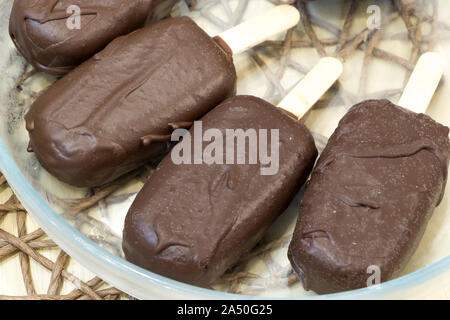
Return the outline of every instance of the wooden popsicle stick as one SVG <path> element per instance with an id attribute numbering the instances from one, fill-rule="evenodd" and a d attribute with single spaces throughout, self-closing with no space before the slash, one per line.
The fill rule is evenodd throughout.
<path id="1" fill-rule="evenodd" d="M 341 61 L 335 58 L 329 57 L 324 57 L 315 66 L 299 83 L 279 104 L 278 107 L 287 111 L 296 116 L 299 121 L 319 99 L 323 94 L 327 92 L 330 88 L 340 77 L 343 71 L 343 65 Z"/>
<path id="2" fill-rule="evenodd" d="M 216 37 L 221 39 L 229 46 L 234 56 L 250 48 L 255 46 L 274 36 L 295 26 L 300 22 L 300 13 L 295 7 L 288 5 L 279 5 L 267 11 L 261 15 L 247 21 L 220 34 Z"/>
<path id="3" fill-rule="evenodd" d="M 425 113 L 444 73 L 444 61 L 441 55 L 435 52 L 427 52 L 420 57 L 416 66 L 411 76 L 400 100 L 399 105 L 412 111 L 418 113 Z"/>

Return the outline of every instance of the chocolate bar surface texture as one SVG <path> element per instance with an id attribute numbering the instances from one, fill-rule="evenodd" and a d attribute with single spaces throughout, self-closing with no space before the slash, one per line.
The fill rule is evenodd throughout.
<path id="1" fill-rule="evenodd" d="M 369 277 L 379 270 L 382 283 L 399 275 L 417 247 L 435 207 L 440 203 L 446 186 L 449 157 L 449 129 L 439 124 L 426 115 L 413 113 L 386 100 L 369 100 L 353 107 L 341 121 L 320 158 L 309 182 L 301 206 L 299 218 L 288 253 L 291 264 L 306 288 L 320 294 L 331 293 L 361 288 L 373 283 Z"/>
<path id="2" fill-rule="evenodd" d="M 138 195 L 126 218 L 123 237 L 123 249 L 128 260 L 151 271 L 176 280 L 200 286 L 208 286 L 239 260 L 242 255 L 252 249 L 262 237 L 267 229 L 285 209 L 307 179 L 317 156 L 317 151 L 312 136 L 304 126 L 261 99 L 249 96 L 239 96 L 226 101 L 202 118 L 203 132 L 212 128 L 220 130 L 225 137 L 226 129 L 267 129 L 271 145 L 271 129 L 279 129 L 279 171 L 274 175 L 260 175 L 261 164 L 205 164 L 197 165 L 187 164 L 175 165 L 170 155 L 165 158 Z M 191 130 L 191 137 L 195 133 Z M 203 147 L 209 144 L 204 142 Z"/>
<path id="3" fill-rule="evenodd" d="M 15 0 L 11 14 L 10 23 L 10 35 L 19 51 L 37 70 L 56 75 L 63 75 L 104 48 L 107 44 L 119 36 L 124 35 L 144 26 L 147 22 L 151 23 L 166 17 L 170 12 L 176 0 L 38 0 Z M 81 16 L 75 20 L 76 11 L 72 11 L 73 6 L 77 6 Z"/>
<path id="4" fill-rule="evenodd" d="M 115 40 L 102 51 L 58 81 L 34 102 L 25 118 L 30 137 L 30 151 L 34 151 L 42 166 L 59 179 L 69 184 L 80 187 L 91 187 L 105 184 L 168 152 L 168 145 L 173 127 L 190 126 L 189 122 L 199 119 L 211 109 L 235 93 L 236 75 L 231 54 L 221 47 L 188 17 L 164 20 Z"/>

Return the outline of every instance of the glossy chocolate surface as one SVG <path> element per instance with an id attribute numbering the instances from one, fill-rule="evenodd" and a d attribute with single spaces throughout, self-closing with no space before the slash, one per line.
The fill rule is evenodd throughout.
<path id="1" fill-rule="evenodd" d="M 413 113 L 397 106 L 386 100 L 369 100 L 353 107 L 340 123 L 319 160 L 302 201 L 299 218 L 289 250 L 289 258 L 294 269 L 303 281 L 305 287 L 321 294 L 338 292 L 365 287 L 374 270 L 372 266 L 377 266 L 381 272 L 381 282 L 388 281 L 399 274 L 417 247 L 435 207 L 440 203 L 446 183 L 449 158 L 449 129 L 439 124 L 426 115 Z"/>
<path id="2" fill-rule="evenodd" d="M 262 237 L 269 226 L 282 214 L 308 177 L 317 156 L 317 151 L 312 137 L 306 127 L 280 111 L 272 105 L 258 98 L 247 96 L 239 96 L 226 101 L 202 118 L 203 132 L 211 128 L 217 129 L 225 135 L 226 129 L 269 129 L 269 142 L 271 129 L 279 129 L 280 153 L 279 170 L 276 175 L 260 175 L 261 164 L 206 164 L 192 165 L 188 164 L 174 165 L 171 155 L 165 158 L 139 194 L 128 213 L 125 223 L 123 242 L 123 249 L 128 260 L 153 272 L 184 282 L 200 286 L 210 285 L 239 260 L 242 255 L 252 249 Z M 211 143 L 203 142 L 203 150 Z"/>
<path id="3" fill-rule="evenodd" d="M 177 0 L 34 0 L 15 0 L 11 14 L 10 23 L 10 35 L 19 51 L 37 70 L 56 75 L 63 75 L 104 48 L 107 44 L 117 37 L 124 35 L 144 26 L 146 22 L 154 22 L 167 16 Z M 81 16 L 79 28 L 73 28 L 74 12 L 67 9 L 74 5 L 79 7 Z"/>
<path id="4" fill-rule="evenodd" d="M 30 148 L 36 155 L 44 168 L 61 180 L 74 186 L 89 187 L 102 185 L 168 152 L 168 143 L 174 127 L 189 126 L 191 122 L 201 117 L 235 92 L 236 74 L 231 55 L 222 48 L 190 19 L 185 17 L 164 20 L 115 40 L 105 49 L 58 81 L 45 92 L 34 102 L 25 118 L 30 137 Z"/>

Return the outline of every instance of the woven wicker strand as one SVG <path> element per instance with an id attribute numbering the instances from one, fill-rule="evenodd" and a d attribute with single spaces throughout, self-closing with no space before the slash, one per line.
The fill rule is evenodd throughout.
<path id="1" fill-rule="evenodd" d="M 0 228 L 0 263 L 5 259 L 15 254 L 19 254 L 21 270 L 26 290 L 28 295 L 24 297 L 15 297 L 0 295 L 0 300 L 20 300 L 24 299 L 31 300 L 52 300 L 99 299 L 124 297 L 127 296 L 120 291 L 114 288 L 95 290 L 104 282 L 97 277 L 85 283 L 64 269 L 70 259 L 68 255 L 61 250 L 55 263 L 51 261 L 37 251 L 58 247 L 52 240 L 47 240 L 44 232 L 40 229 L 27 233 L 25 221 L 27 213 L 23 207 L 13 194 L 5 204 L 0 205 L 0 222 L 8 214 L 16 214 L 18 237 Z M 50 284 L 46 295 L 37 294 L 33 284 L 29 260 L 34 260 L 44 267 L 52 272 Z M 61 287 L 62 279 L 72 282 L 76 289 L 66 295 L 59 295 L 58 292 Z M 8 187 L 6 180 L 0 173 L 0 186 L 3 188 Z"/>

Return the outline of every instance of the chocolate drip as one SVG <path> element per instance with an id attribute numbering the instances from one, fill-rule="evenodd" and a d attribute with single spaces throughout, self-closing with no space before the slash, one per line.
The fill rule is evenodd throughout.
<path id="1" fill-rule="evenodd" d="M 141 143 L 142 141 L 143 146 L 147 147 L 151 145 L 152 143 L 161 142 L 170 142 L 171 140 L 171 135 L 148 135 L 146 136 L 141 138 Z"/>
<path id="2" fill-rule="evenodd" d="M 146 147 L 150 146 L 153 143 L 164 142 L 168 143 L 172 141 L 172 135 L 165 135 L 151 134 L 140 138 L 142 144 Z M 172 132 L 178 129 L 188 129 L 192 126 L 194 122 L 190 121 L 187 121 L 183 122 L 177 122 L 169 123 L 168 126 Z"/>
<path id="3" fill-rule="evenodd" d="M 376 203 L 362 200 L 355 200 L 338 193 L 334 195 L 332 195 L 350 207 L 360 207 L 367 208 L 375 210 L 381 208 L 381 205 Z"/>

